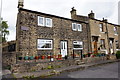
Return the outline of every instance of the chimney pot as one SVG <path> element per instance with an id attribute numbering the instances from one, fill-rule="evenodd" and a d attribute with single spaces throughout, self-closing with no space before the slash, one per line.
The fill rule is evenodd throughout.
<path id="1" fill-rule="evenodd" d="M 94 19 L 95 15 L 93 12 L 93 10 L 90 11 L 92 12 L 88 14 L 88 17 Z"/>

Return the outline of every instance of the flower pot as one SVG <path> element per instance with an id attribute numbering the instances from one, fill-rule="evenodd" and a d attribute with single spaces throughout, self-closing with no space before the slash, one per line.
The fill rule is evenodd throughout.
<path id="1" fill-rule="evenodd" d="M 72 58 L 73 56 L 76 57 L 76 54 L 72 55 L 74 54 L 71 54 Z"/>
<path id="2" fill-rule="evenodd" d="M 53 55 L 53 59 L 54 57 L 56 60 L 57 56 L 58 55 Z"/>
<path id="3" fill-rule="evenodd" d="M 85 57 L 88 57 L 88 54 L 86 54 Z"/>
<path id="4" fill-rule="evenodd" d="M 51 57 L 52 56 L 47 56 L 47 59 L 50 59 Z"/>
<path id="5" fill-rule="evenodd" d="M 24 59 L 27 60 L 30 58 L 27 56 L 25 56 Z"/>
<path id="6" fill-rule="evenodd" d="M 62 60 L 62 56 L 63 55 L 59 54 L 57 60 Z"/>
<path id="7" fill-rule="evenodd" d="M 22 57 L 18 57 L 19 60 L 22 60 Z"/>
<path id="8" fill-rule="evenodd" d="M 92 54 L 88 53 L 88 57 L 92 56 L 90 55 Z"/>
<path id="9" fill-rule="evenodd" d="M 61 53 L 59 56 L 58 54 L 58 58 L 62 58 L 62 57 Z"/>
<path id="10" fill-rule="evenodd" d="M 32 60 L 35 58 L 32 56 L 30 56 L 29 59 Z"/>
<path id="11" fill-rule="evenodd" d="M 35 56 L 35 59 L 39 59 L 39 56 Z"/>
<path id="12" fill-rule="evenodd" d="M 45 59 L 45 56 L 41 56 L 41 59 Z"/>
<path id="13" fill-rule="evenodd" d="M 92 55 L 92 57 L 95 57 L 95 55 Z"/>

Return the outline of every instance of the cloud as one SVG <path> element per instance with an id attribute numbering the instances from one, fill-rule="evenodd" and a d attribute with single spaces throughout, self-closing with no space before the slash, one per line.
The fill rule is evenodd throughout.
<path id="1" fill-rule="evenodd" d="M 55 15 L 64 17 L 69 18 L 70 18 L 70 11 L 73 6 L 77 9 L 77 11 L 78 15 L 82 15 L 87 16 L 90 11 L 93 10 L 95 12 L 96 18 L 101 19 L 104 17 L 110 19 L 107 21 L 110 21 L 112 23 L 117 23 L 118 20 L 117 15 L 117 7 L 116 7 L 119 0 L 24 0 L 24 8 L 33 10 L 41 12 Z M 16 31 L 15 25 L 16 27 L 17 12 L 18 12 L 17 8 L 18 0 L 3 0 L 3 9 L 2 16 L 5 21 L 8 21 L 9 27 L 10 25 L 9 31 L 10 29 L 10 34 L 8 38 L 9 42 L 11 40 L 15 40 L 16 33 L 15 29 Z"/>

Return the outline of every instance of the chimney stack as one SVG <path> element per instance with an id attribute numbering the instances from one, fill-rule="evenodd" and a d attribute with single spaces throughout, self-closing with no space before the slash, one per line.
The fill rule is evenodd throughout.
<path id="1" fill-rule="evenodd" d="M 71 14 L 71 18 L 74 19 L 77 14 L 76 13 L 76 8 L 75 10 L 73 6 L 71 12 L 70 10 Z"/>
<path id="2" fill-rule="evenodd" d="M 91 9 L 91 13 L 88 14 L 88 17 L 94 19 L 95 17 L 95 15 Z"/>
<path id="3" fill-rule="evenodd" d="M 23 8 L 24 4 L 24 0 L 18 0 L 18 8 Z"/>
<path id="4" fill-rule="evenodd" d="M 103 18 L 103 22 L 108 22 L 108 20 Z"/>

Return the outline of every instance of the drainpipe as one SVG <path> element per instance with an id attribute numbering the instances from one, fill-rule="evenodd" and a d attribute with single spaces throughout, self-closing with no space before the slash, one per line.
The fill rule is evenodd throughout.
<path id="1" fill-rule="evenodd" d="M 106 28 L 106 32 L 108 44 L 109 51 L 108 54 L 112 53 L 111 52 L 110 47 L 110 42 L 108 32 L 107 22 L 106 18 L 104 21 L 106 25 L 105 24 Z"/>

